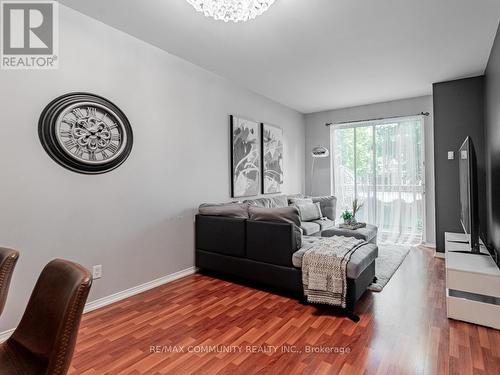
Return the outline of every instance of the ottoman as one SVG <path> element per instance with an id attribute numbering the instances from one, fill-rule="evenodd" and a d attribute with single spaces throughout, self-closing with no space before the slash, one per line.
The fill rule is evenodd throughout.
<path id="1" fill-rule="evenodd" d="M 337 226 L 331 229 L 328 229 L 321 232 L 321 237 L 331 237 L 337 235 L 337 236 L 352 237 L 360 239 L 373 244 L 377 244 L 377 233 L 378 229 L 376 225 L 367 224 L 366 227 L 353 230 L 342 228 Z"/>
<path id="2" fill-rule="evenodd" d="M 368 243 L 359 247 L 351 256 L 346 268 L 347 284 L 347 296 L 346 306 L 349 318 L 355 321 L 360 319 L 353 313 L 355 304 L 361 297 L 364 293 L 369 285 L 375 280 L 375 261 L 378 256 L 378 248 L 376 244 Z M 292 263 L 296 268 L 301 269 L 304 254 L 310 249 L 319 238 L 312 236 L 303 236 L 302 248 L 292 254 Z"/>

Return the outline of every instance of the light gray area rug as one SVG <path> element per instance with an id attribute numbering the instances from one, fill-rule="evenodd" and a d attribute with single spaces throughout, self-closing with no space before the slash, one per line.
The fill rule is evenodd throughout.
<path id="1" fill-rule="evenodd" d="M 402 263 L 408 254 L 412 246 L 406 245 L 379 244 L 378 258 L 376 260 L 376 272 L 377 282 L 370 285 L 368 289 L 372 291 L 379 292 L 383 289 L 393 275 Z"/>

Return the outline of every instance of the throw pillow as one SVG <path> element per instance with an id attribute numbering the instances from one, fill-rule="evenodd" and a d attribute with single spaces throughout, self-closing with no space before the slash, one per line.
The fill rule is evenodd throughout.
<path id="1" fill-rule="evenodd" d="M 249 204 L 249 206 L 253 206 L 265 208 L 270 208 L 271 206 L 271 201 L 269 198 L 263 197 L 265 198 L 258 198 L 254 199 L 246 200 L 243 202 Z"/>
<path id="2" fill-rule="evenodd" d="M 288 205 L 288 200 L 286 196 L 286 195 L 281 194 L 283 195 L 279 195 L 270 197 L 271 202 L 271 207 L 275 207 L 279 208 L 280 207 L 287 207 Z"/>
<path id="3" fill-rule="evenodd" d="M 305 204 L 309 203 L 313 203 L 313 202 L 312 198 L 298 197 L 288 197 L 288 201 L 290 205 Z"/>
<path id="4" fill-rule="evenodd" d="M 321 211 L 320 204 L 319 202 L 315 203 L 303 203 L 295 204 L 299 211 L 300 217 L 301 221 L 309 221 L 321 219 L 323 216 Z"/>

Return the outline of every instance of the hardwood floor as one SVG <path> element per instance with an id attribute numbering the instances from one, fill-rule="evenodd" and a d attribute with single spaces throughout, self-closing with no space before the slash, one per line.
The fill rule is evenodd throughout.
<path id="1" fill-rule="evenodd" d="M 500 331 L 447 319 L 446 314 L 444 283 L 444 261 L 433 257 L 431 249 L 420 248 L 412 250 L 392 279 L 381 293 L 366 292 L 356 309 L 361 319 L 357 324 L 327 309 L 303 305 L 294 299 L 201 275 L 190 276 L 85 315 L 82 323 L 76 350 L 70 371 L 71 374 L 304 374 L 469 374 L 477 375 L 500 374 Z"/>

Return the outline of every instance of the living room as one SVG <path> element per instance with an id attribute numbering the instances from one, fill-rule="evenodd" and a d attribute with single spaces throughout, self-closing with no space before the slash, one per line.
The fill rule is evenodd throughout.
<path id="1" fill-rule="evenodd" d="M 322 374 L 500 374 L 500 201 L 498 197 L 500 117 L 500 3 L 496 0 L 308 0 L 95 0 L 27 1 L 1 1 L 0 138 L 0 374 L 259 374 L 280 372 Z"/>

